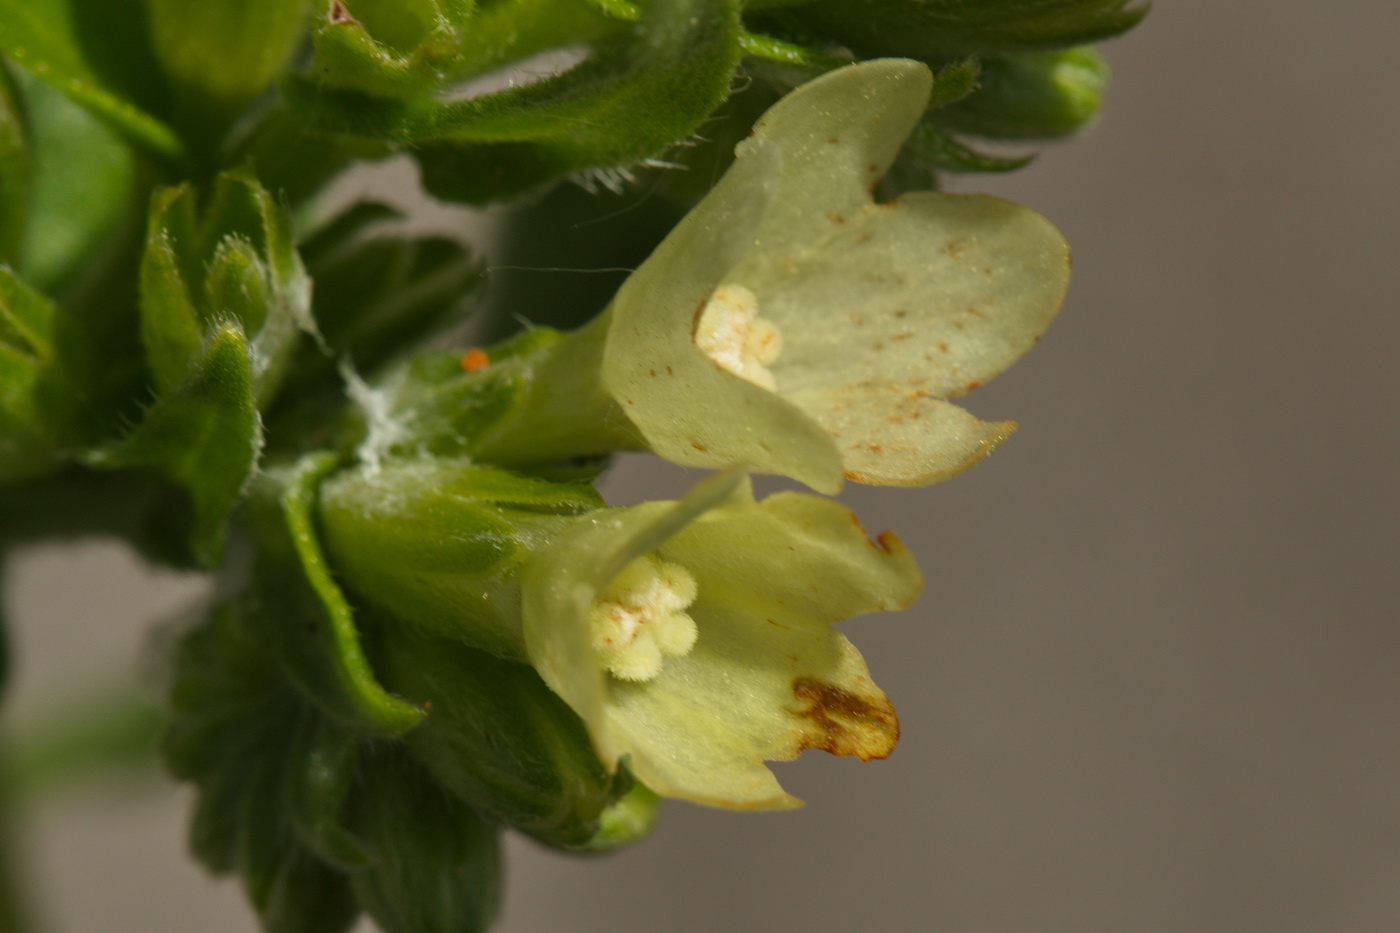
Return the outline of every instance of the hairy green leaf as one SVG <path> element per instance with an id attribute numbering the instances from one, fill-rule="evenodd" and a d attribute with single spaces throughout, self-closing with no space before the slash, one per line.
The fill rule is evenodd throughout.
<path id="1" fill-rule="evenodd" d="M 161 64 L 175 95 L 175 110 L 181 126 L 206 143 L 216 143 L 234 117 L 265 90 L 287 62 L 301 38 L 311 0 L 147 0 L 155 56 Z"/>
<path id="2" fill-rule="evenodd" d="M 386 682 L 429 709 L 421 726 L 403 736 L 406 746 L 444 788 L 485 812 L 550 845 L 567 849 L 589 848 L 595 843 L 609 807 L 631 786 L 630 776 L 611 776 L 596 756 L 579 719 L 541 680 L 531 667 L 491 656 L 451 640 L 426 634 L 417 627 L 380 616 L 377 659 L 382 665 Z M 644 822 L 629 833 L 612 826 L 612 846 L 634 841 L 650 827 Z"/>
<path id="3" fill-rule="evenodd" d="M 318 0 L 312 31 L 312 40 L 316 55 L 312 73 L 317 84 L 395 98 L 429 94 L 451 79 L 460 57 L 460 48 L 475 4 L 470 0 L 409 0 L 398 2 L 375 0 Z"/>
<path id="4" fill-rule="evenodd" d="M 278 933 L 339 933 L 349 928 L 359 910 L 344 876 L 316 856 L 299 830 L 296 816 L 303 810 L 291 802 L 302 796 L 307 770 L 315 767 L 318 717 L 281 679 L 276 665 L 237 608 L 221 607 L 183 640 L 177 654 L 171 691 L 172 717 L 162 744 L 166 764 L 176 776 L 196 783 L 198 799 L 190 834 L 194 853 L 212 872 L 237 872 L 266 929 Z"/>
<path id="5" fill-rule="evenodd" d="M 300 81 L 289 85 L 289 95 L 321 128 L 376 137 L 413 147 L 420 163 L 425 186 L 440 198 L 477 203 L 509 197 L 570 174 L 633 165 L 654 156 L 689 135 L 728 94 L 730 78 L 739 56 L 737 4 L 732 0 L 656 0 L 639 22 L 599 41 L 585 61 L 562 74 L 527 85 L 461 100 L 397 99 Z"/>
<path id="6" fill-rule="evenodd" d="M 184 156 L 184 143 L 159 115 L 167 112 L 169 91 L 150 47 L 147 16 L 143 0 L 0 0 L 0 48 L 22 67 L 106 121 L 132 143 L 160 157 L 172 159 Z"/>
<path id="7" fill-rule="evenodd" d="M 61 460 L 64 445 L 71 442 L 74 423 L 82 397 L 71 371 L 70 324 L 61 310 L 14 274 L 8 267 L 0 264 L 0 483 L 8 483 L 38 475 L 54 467 Z"/>
<path id="8" fill-rule="evenodd" d="M 133 154 L 109 126 L 53 88 L 21 72 L 16 75 L 22 94 L 30 137 L 32 168 L 28 222 L 19 265 L 26 278 L 36 286 L 52 293 L 83 274 L 126 218 L 143 208 L 132 194 L 136 181 Z"/>
<path id="9" fill-rule="evenodd" d="M 0 263 L 18 264 L 28 214 L 30 183 L 30 143 L 18 91 L 6 65 L 0 61 Z"/>
<path id="10" fill-rule="evenodd" d="M 1065 47 L 1102 40 L 1125 32 L 1144 17 L 1148 4 L 1133 6 L 1134 0 L 818 0 L 787 11 L 783 15 L 840 42 L 864 57 L 895 56 L 942 59 L 978 54 Z"/>
<path id="11" fill-rule="evenodd" d="M 201 346 L 200 356 L 188 367 L 188 377 L 157 397 L 139 424 L 119 442 L 87 453 L 85 461 L 98 469 L 149 468 L 166 477 L 188 493 L 194 511 L 190 536 L 193 555 L 206 566 L 216 563 L 223 550 L 227 519 L 253 474 L 263 440 L 254 397 L 253 370 L 249 343 L 237 323 L 226 323 L 214 329 Z"/>
<path id="12" fill-rule="evenodd" d="M 373 917 L 384 933 L 485 933 L 497 912 L 501 882 L 501 860 L 497 829 L 460 801 L 443 792 L 410 760 L 395 753 L 368 754 L 361 764 L 357 791 L 351 806 L 351 825 L 371 851 L 371 864 L 350 874 L 352 886 L 366 912 Z"/>
<path id="13" fill-rule="evenodd" d="M 419 723 L 423 711 L 385 690 L 366 658 L 353 611 L 326 563 L 313 511 L 323 477 L 337 466 L 331 455 L 309 455 L 290 468 L 271 471 L 260 479 L 252 497 L 251 515 L 259 553 L 254 571 L 254 598 L 252 618 L 278 657 L 280 665 L 305 696 L 341 722 L 356 729 L 386 735 L 397 735 Z"/>

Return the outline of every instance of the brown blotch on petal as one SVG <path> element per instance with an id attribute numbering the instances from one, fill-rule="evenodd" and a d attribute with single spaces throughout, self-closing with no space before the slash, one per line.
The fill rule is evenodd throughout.
<path id="1" fill-rule="evenodd" d="M 836 686 L 805 676 L 794 678 L 792 690 L 801 707 L 795 711 L 795 716 L 806 721 L 799 737 L 799 748 L 817 748 L 842 756 L 853 756 L 863 761 L 888 757 L 899 739 L 898 718 L 892 705 L 884 695 L 862 697 Z"/>

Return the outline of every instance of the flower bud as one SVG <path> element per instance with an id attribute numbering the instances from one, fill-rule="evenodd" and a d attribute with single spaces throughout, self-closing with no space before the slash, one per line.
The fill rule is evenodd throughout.
<path id="1" fill-rule="evenodd" d="M 954 131 L 995 139 L 1045 139 L 1072 135 L 1093 121 L 1099 113 L 1108 80 L 1108 67 L 1101 55 L 1088 46 L 1055 52 L 1035 52 L 982 59 L 978 91 L 937 112 L 938 123 Z"/>

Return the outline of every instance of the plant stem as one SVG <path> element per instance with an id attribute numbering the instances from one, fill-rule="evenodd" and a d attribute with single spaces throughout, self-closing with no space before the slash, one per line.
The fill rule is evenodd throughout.
<path id="1" fill-rule="evenodd" d="M 27 886 L 21 868 L 23 861 L 18 855 L 15 797 L 15 785 L 7 757 L 0 751 L 0 933 L 25 933 L 35 928 L 27 894 Z"/>

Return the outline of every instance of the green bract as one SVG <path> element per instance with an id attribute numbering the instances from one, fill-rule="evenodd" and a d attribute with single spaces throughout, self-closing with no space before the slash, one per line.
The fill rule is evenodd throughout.
<path id="1" fill-rule="evenodd" d="M 1034 344 L 1062 303 L 1069 276 L 1068 247 L 1050 224 L 1030 210 L 996 198 L 917 192 L 880 205 L 870 194 L 922 113 L 932 80 L 925 65 L 887 59 L 841 69 L 798 89 L 764 114 L 727 175 L 624 284 L 606 315 L 562 343 L 536 374 L 535 401 L 483 440 L 480 455 L 510 462 L 607 449 L 629 430 L 636 442 L 677 463 L 711 468 L 739 462 L 795 478 L 822 492 L 835 492 L 844 478 L 875 484 L 918 485 L 936 482 L 967 468 L 1004 440 L 1015 426 L 1009 422 L 983 423 L 950 402 L 998 374 Z M 563 398 L 571 399 L 568 426 L 559 426 Z M 592 405 L 592 422 L 578 415 L 581 401 Z"/>

